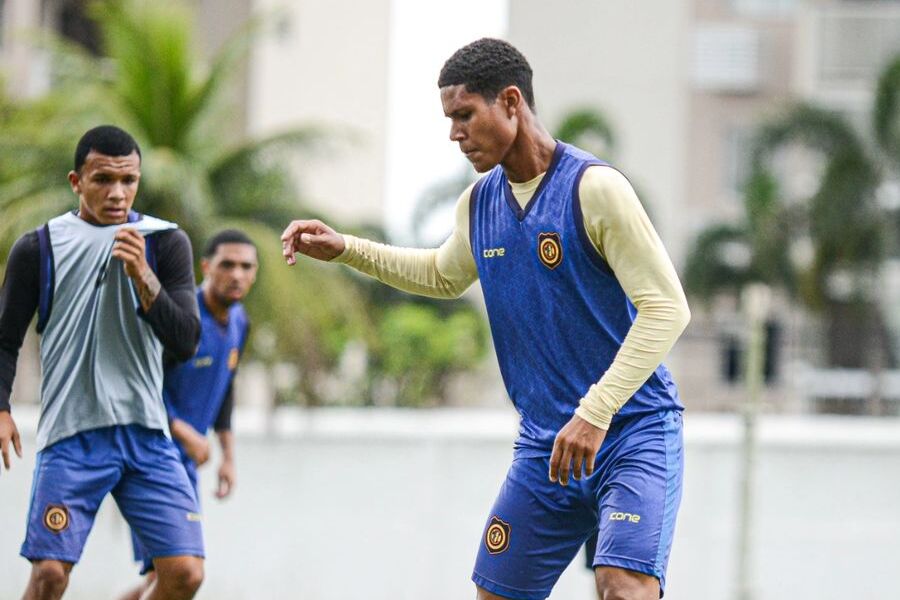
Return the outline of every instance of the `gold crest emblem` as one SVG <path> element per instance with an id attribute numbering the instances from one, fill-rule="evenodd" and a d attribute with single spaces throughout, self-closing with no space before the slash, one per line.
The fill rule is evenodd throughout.
<path id="1" fill-rule="evenodd" d="M 239 360 L 239 350 L 236 348 L 232 348 L 229 354 L 227 365 L 229 371 L 233 371 L 237 367 Z"/>
<path id="2" fill-rule="evenodd" d="M 54 533 L 60 533 L 66 529 L 69 525 L 69 513 L 65 506 L 52 504 L 47 506 L 44 514 L 43 523 L 48 530 Z"/>
<path id="3" fill-rule="evenodd" d="M 561 263 L 563 256 L 560 235 L 554 231 L 550 233 L 540 233 L 538 240 L 538 253 L 541 261 L 548 269 L 554 269 Z"/>
<path id="4" fill-rule="evenodd" d="M 503 552 L 508 549 L 510 542 L 510 538 L 511 528 L 509 524 L 503 521 L 498 516 L 493 516 L 486 531 L 484 540 L 486 548 L 490 554 L 498 554 Z"/>

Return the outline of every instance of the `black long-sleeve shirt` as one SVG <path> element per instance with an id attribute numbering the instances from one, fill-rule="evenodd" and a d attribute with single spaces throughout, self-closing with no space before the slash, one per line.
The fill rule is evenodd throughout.
<path id="1" fill-rule="evenodd" d="M 167 353 L 177 360 L 187 360 L 194 354 L 200 335 L 200 323 L 196 297 L 191 243 L 184 230 L 169 230 L 157 234 L 157 275 L 162 289 L 148 311 L 140 314 L 151 327 Z M 28 327 L 37 308 L 39 300 L 39 274 L 40 252 L 37 232 L 32 231 L 17 239 L 10 253 L 3 285 L 0 289 L 0 411 L 9 409 L 9 399 L 15 374 L 18 355 Z"/>

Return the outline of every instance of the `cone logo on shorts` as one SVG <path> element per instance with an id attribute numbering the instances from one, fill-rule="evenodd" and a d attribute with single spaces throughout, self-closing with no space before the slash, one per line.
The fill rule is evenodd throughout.
<path id="1" fill-rule="evenodd" d="M 549 269 L 555 269 L 561 262 L 563 258 L 560 235 L 554 231 L 547 233 L 540 233 L 538 239 L 538 252 L 541 262 Z"/>
<path id="2" fill-rule="evenodd" d="M 60 533 L 69 527 L 69 513 L 65 506 L 51 504 L 46 507 L 43 519 L 43 523 L 48 530 L 54 533 Z"/>
<path id="3" fill-rule="evenodd" d="M 498 516 L 493 516 L 487 528 L 485 535 L 485 546 L 490 554 L 498 554 L 503 552 L 508 549 L 510 541 L 510 536 L 511 528 L 509 524 L 503 521 Z"/>

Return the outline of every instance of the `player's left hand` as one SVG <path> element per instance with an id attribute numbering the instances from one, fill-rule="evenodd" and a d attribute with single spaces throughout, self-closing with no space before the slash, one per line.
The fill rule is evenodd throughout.
<path id="1" fill-rule="evenodd" d="M 126 274 L 131 278 L 136 280 L 142 277 L 150 268 L 146 260 L 145 247 L 145 239 L 136 229 L 129 227 L 122 227 L 116 234 L 111 256 L 123 261 Z"/>
<path id="2" fill-rule="evenodd" d="M 234 488 L 235 482 L 235 468 L 233 462 L 227 461 L 222 463 L 218 471 L 218 483 L 215 495 L 220 500 L 229 496 Z"/>
<path id="3" fill-rule="evenodd" d="M 558 482 L 564 486 L 568 484 L 570 471 L 574 479 L 580 480 L 583 472 L 585 477 L 589 477 L 593 473 L 595 458 L 606 435 L 606 431 L 595 426 L 575 415 L 559 432 L 555 439 L 549 466 L 549 477 L 552 482 Z"/>
<path id="4" fill-rule="evenodd" d="M 11 444 L 17 456 L 21 459 L 23 455 L 20 436 L 14 420 L 9 410 L 0 411 L 0 451 L 2 451 L 2 466 L 0 466 L 0 472 L 1 474 L 4 466 L 7 471 L 11 468 L 9 449 Z"/>

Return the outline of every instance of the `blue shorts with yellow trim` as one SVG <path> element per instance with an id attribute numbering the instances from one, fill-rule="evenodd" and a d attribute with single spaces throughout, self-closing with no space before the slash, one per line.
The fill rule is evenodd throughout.
<path id="1" fill-rule="evenodd" d="M 547 598 L 559 577 L 591 534 L 598 533 L 598 541 L 592 565 L 624 568 L 659 578 L 661 594 L 665 586 L 665 576 L 682 488 L 683 460 L 682 419 L 680 411 L 663 411 L 655 414 L 636 416 L 615 424 L 610 429 L 598 454 L 593 475 L 580 481 L 570 479 L 568 487 L 549 481 L 549 457 L 515 457 L 487 520 L 472 578 L 476 585 L 496 595 L 518 600 L 540 600 Z"/>
<path id="2" fill-rule="evenodd" d="M 109 494 L 113 496 L 121 512 L 152 557 L 189 555 L 203 557 L 204 549 L 198 504 L 195 493 L 182 464 L 176 445 L 160 431 L 132 425 L 99 428 L 78 433 L 46 447 L 37 455 L 25 541 L 20 554 L 31 561 L 49 559 L 77 564 L 101 502 Z"/>

